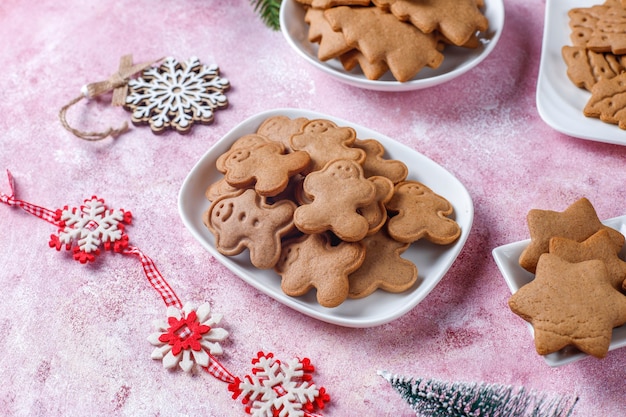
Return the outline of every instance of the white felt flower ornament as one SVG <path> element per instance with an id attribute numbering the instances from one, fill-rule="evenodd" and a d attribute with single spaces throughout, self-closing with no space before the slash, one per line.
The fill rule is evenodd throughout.
<path id="1" fill-rule="evenodd" d="M 215 327 L 221 320 L 222 315 L 211 315 L 211 307 L 207 302 L 196 308 L 190 303 L 186 303 L 182 310 L 172 306 L 167 309 L 167 321 L 160 320 L 155 323 L 159 331 L 148 336 L 148 340 L 152 345 L 156 346 L 151 355 L 154 360 L 162 360 L 164 368 L 171 369 L 178 365 L 186 372 L 190 372 L 196 363 L 202 367 L 208 367 L 214 355 L 221 355 L 223 351 L 219 342 L 225 340 L 229 333 L 224 329 Z"/>

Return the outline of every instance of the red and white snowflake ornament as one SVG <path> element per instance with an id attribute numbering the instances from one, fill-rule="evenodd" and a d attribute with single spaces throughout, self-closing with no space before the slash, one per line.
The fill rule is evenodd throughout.
<path id="1" fill-rule="evenodd" d="M 59 226 L 58 234 L 50 237 L 49 246 L 59 250 L 63 247 L 67 250 L 73 250 L 75 260 L 84 263 L 95 260 L 96 256 L 100 254 L 101 245 L 106 250 L 111 250 L 115 252 L 121 252 L 128 247 L 128 237 L 125 232 L 125 225 L 131 224 L 133 214 L 122 209 L 108 209 L 102 199 L 92 195 L 91 199 L 86 199 L 80 208 L 66 206 L 62 209 L 58 209 L 55 213 L 55 218 Z"/>
<path id="2" fill-rule="evenodd" d="M 209 304 L 205 303 L 196 308 L 190 303 L 186 303 L 182 310 L 172 306 L 167 309 L 167 321 L 160 320 L 155 323 L 159 331 L 148 336 L 148 340 L 155 348 L 152 353 L 151 357 L 156 360 L 162 360 L 164 368 L 174 369 L 177 365 L 186 372 L 190 372 L 196 364 L 204 368 L 209 367 L 213 356 L 221 355 L 223 351 L 220 342 L 226 339 L 228 332 L 222 328 L 215 327 L 221 320 L 222 316 L 218 314 L 211 314 L 211 308 Z"/>
<path id="3" fill-rule="evenodd" d="M 319 388 L 312 382 L 312 374 L 315 369 L 308 358 L 300 359 L 295 358 L 284 362 L 275 359 L 272 353 L 266 354 L 260 351 L 252 361 L 253 366 L 252 375 L 246 375 L 243 380 L 236 378 L 228 387 L 229 391 L 233 392 L 233 399 L 242 396 L 242 403 L 246 405 L 246 412 L 254 417 L 307 417 L 316 416 L 315 410 L 324 408 L 326 402 L 331 400 L 324 387 Z"/>

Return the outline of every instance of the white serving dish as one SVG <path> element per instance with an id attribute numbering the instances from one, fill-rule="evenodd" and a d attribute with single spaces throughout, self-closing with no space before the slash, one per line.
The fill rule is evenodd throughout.
<path id="1" fill-rule="evenodd" d="M 315 67 L 344 83 L 361 88 L 383 91 L 410 91 L 434 86 L 451 80 L 469 71 L 485 59 L 495 47 L 502 33 L 504 24 L 504 6 L 502 0 L 485 0 L 484 15 L 488 18 L 490 26 L 488 32 L 478 35 L 482 45 L 475 49 L 447 46 L 444 52 L 445 59 L 438 69 L 425 68 L 421 71 L 411 80 L 403 83 L 396 81 L 389 72 L 378 80 L 370 80 L 365 77 L 359 68 L 349 72 L 344 69 L 340 61 L 335 59 L 324 62 L 317 58 L 317 44 L 308 41 L 308 25 L 304 20 L 305 11 L 303 6 L 294 0 L 282 0 L 280 12 L 280 22 L 281 30 L 287 42 L 298 54 Z"/>
<path id="2" fill-rule="evenodd" d="M 599 119 L 586 117 L 583 113 L 583 109 L 591 96 L 590 92 L 575 86 L 567 76 L 567 66 L 561 54 L 562 46 L 571 45 L 568 10 L 578 7 L 588 7 L 602 3 L 597 0 L 547 0 L 545 10 L 545 20 L 542 49 L 536 94 L 536 102 L 539 114 L 544 121 L 552 128 L 567 135 L 577 138 L 622 145 L 626 145 L 626 132 L 616 125 L 603 122 Z"/>
<path id="3" fill-rule="evenodd" d="M 326 322 L 349 327 L 370 327 L 387 323 L 405 314 L 421 302 L 443 277 L 457 257 L 466 242 L 472 226 L 474 209 L 471 198 L 464 186 L 449 172 L 425 156 L 377 132 L 334 117 L 310 111 L 294 109 L 276 109 L 252 116 L 231 130 L 203 155 L 186 177 L 179 193 L 179 212 L 184 224 L 192 234 L 213 256 L 246 282 L 278 301 L 302 313 Z M 404 161 L 409 168 L 409 179 L 420 181 L 450 201 L 455 210 L 454 218 L 461 227 L 462 233 L 459 239 L 451 245 L 440 246 L 424 242 L 416 242 L 402 255 L 416 264 L 418 268 L 418 280 L 412 288 L 400 294 L 392 294 L 380 290 L 362 299 L 349 299 L 336 308 L 326 308 L 317 304 L 314 290 L 302 297 L 290 297 L 281 292 L 281 277 L 272 270 L 259 270 L 251 265 L 248 250 L 235 257 L 227 257 L 219 253 L 214 246 L 214 237 L 202 222 L 202 214 L 211 206 L 205 197 L 205 191 L 209 185 L 223 176 L 215 168 L 215 162 L 219 155 L 225 152 L 237 138 L 256 131 L 261 122 L 272 115 L 283 115 L 293 118 L 304 117 L 310 119 L 325 118 L 341 126 L 349 126 L 355 129 L 360 139 L 378 139 L 385 147 L 389 158 Z"/>
<path id="4" fill-rule="evenodd" d="M 496 263 L 502 274 L 511 292 L 515 293 L 518 289 L 532 281 L 535 276 L 521 267 L 518 262 L 521 254 L 525 247 L 530 243 L 529 239 L 497 247 L 492 252 Z M 584 358 L 590 356 L 573 347 L 567 347 L 559 351 L 544 356 L 546 363 L 553 367 L 561 366 Z M 612 338 L 609 349 L 612 350 L 626 346 L 626 325 L 613 329 Z M 604 224 L 617 230 L 626 235 L 626 216 L 622 216 L 616 218 L 605 220 Z M 626 259 L 626 246 L 622 251 L 620 255 L 622 259 Z M 528 323 L 531 335 L 533 334 L 533 327 Z"/>

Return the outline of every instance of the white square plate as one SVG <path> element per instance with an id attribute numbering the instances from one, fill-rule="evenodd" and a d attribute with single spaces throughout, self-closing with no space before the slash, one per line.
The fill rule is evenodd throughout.
<path id="1" fill-rule="evenodd" d="M 515 293 L 518 289 L 532 281 L 535 276 L 521 267 L 518 262 L 520 256 L 525 247 L 530 243 L 530 239 L 526 240 L 512 243 L 498 247 L 493 250 L 493 254 L 495 261 L 503 276 L 511 292 Z M 567 364 L 589 356 L 573 347 L 567 347 L 559 351 L 543 356 L 548 365 L 555 367 Z M 626 346 L 626 325 L 613 329 L 611 344 L 608 350 L 612 350 Z M 617 230 L 626 235 L 626 216 L 622 216 L 616 218 L 605 220 L 604 224 Z M 626 246 L 620 254 L 621 259 L 626 259 Z M 529 324 L 531 335 L 533 334 L 533 327 Z"/>
<path id="2" fill-rule="evenodd" d="M 622 145 L 626 145 L 626 132 L 616 125 L 603 122 L 598 119 L 584 116 L 583 110 L 592 93 L 575 86 L 567 76 L 567 67 L 561 53 L 562 46 L 571 45 L 568 10 L 578 7 L 589 7 L 603 2 L 596 0 L 547 0 L 546 5 L 545 20 L 541 58 L 536 95 L 536 101 L 539 114 L 544 121 L 554 129 L 572 137 Z"/>
<path id="3" fill-rule="evenodd" d="M 447 272 L 466 242 L 472 225 L 474 209 L 471 198 L 464 186 L 449 172 L 425 156 L 389 138 L 369 129 L 326 115 L 298 109 L 277 109 L 255 115 L 238 125 L 217 142 L 194 166 L 184 181 L 179 193 L 179 212 L 184 224 L 198 241 L 217 259 L 242 279 L 264 293 L 295 310 L 323 321 L 349 327 L 371 327 L 389 322 L 405 314 L 418 304 L 435 286 Z M 248 250 L 235 257 L 227 257 L 219 253 L 214 246 L 214 237 L 202 222 L 202 215 L 210 206 L 204 195 L 208 186 L 223 176 L 214 167 L 218 156 L 228 150 L 234 141 L 245 134 L 254 133 L 264 120 L 275 115 L 284 115 L 292 118 L 325 119 L 330 120 L 341 126 L 349 126 L 355 129 L 359 139 L 375 139 L 381 142 L 386 149 L 388 158 L 402 160 L 409 168 L 409 179 L 420 181 L 437 193 L 449 200 L 454 208 L 454 218 L 462 229 L 461 237 L 452 245 L 440 246 L 420 241 L 412 245 L 403 255 L 418 266 L 418 279 L 415 285 L 403 293 L 393 294 L 379 290 L 363 299 L 349 299 L 336 308 L 324 308 L 317 303 L 314 290 L 302 297 L 288 297 L 281 291 L 281 277 L 272 270 L 259 270 L 251 265 Z"/>
<path id="4" fill-rule="evenodd" d="M 495 47 L 501 35 L 504 24 L 504 6 L 502 0 L 485 0 L 485 7 L 482 12 L 489 19 L 489 28 L 487 32 L 479 34 L 481 45 L 475 49 L 447 46 L 444 55 L 443 62 L 438 69 L 424 68 L 411 80 L 403 83 L 399 82 L 388 72 L 378 80 L 370 80 L 365 77 L 361 70 L 357 68 L 349 72 L 345 70 L 338 59 L 334 59 L 323 62 L 317 58 L 318 45 L 308 41 L 308 24 L 304 21 L 305 11 L 303 5 L 298 3 L 294 0 L 282 0 L 280 12 L 280 22 L 281 30 L 288 43 L 298 54 L 315 67 L 344 83 L 361 88 L 384 91 L 410 91 L 430 87 L 451 80 L 472 69 L 486 58 Z"/>

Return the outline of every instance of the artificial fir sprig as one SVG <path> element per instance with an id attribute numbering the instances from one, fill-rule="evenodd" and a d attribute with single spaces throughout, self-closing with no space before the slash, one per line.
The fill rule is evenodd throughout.
<path id="1" fill-rule="evenodd" d="M 386 379 L 410 406 L 418 417 L 566 417 L 570 416 L 578 398 L 569 396 L 549 395 L 506 385 L 479 383 L 449 382 L 423 378 L 409 378 L 395 375 L 385 371 L 378 371 L 379 375 Z"/>
<path id="2" fill-rule="evenodd" d="M 251 4 L 254 6 L 254 10 L 261 16 L 261 18 L 266 25 L 274 30 L 279 30 L 280 28 L 279 15 L 281 0 L 250 0 Z"/>

